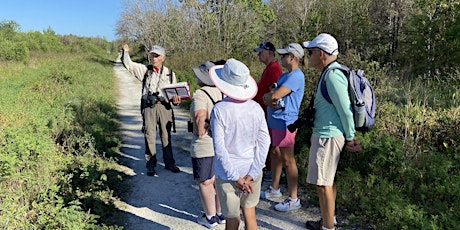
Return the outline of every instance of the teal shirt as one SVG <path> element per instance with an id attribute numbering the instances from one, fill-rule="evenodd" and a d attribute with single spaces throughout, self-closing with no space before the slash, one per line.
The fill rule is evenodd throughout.
<path id="1" fill-rule="evenodd" d="M 353 140 L 355 133 L 354 123 L 352 110 L 348 93 L 348 80 L 341 70 L 336 69 L 328 72 L 330 73 L 326 80 L 326 85 L 328 93 L 333 103 L 331 105 L 322 95 L 320 87 L 323 76 L 320 80 L 315 94 L 314 107 L 316 111 L 314 120 L 313 135 L 314 137 L 325 138 L 329 138 L 344 135 L 347 140 Z M 341 65 L 338 63 L 333 61 L 327 68 Z M 322 74 L 326 72 L 325 69 Z"/>

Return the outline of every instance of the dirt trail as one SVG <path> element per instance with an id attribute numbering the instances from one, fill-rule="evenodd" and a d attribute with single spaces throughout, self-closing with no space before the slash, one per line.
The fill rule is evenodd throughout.
<path id="1" fill-rule="evenodd" d="M 164 169 L 160 140 L 157 138 L 158 165 L 157 167 L 158 177 L 150 177 L 146 176 L 144 153 L 144 139 L 140 131 L 142 123 L 139 108 L 139 100 L 141 92 L 140 82 L 129 74 L 123 67 L 118 57 L 114 69 L 118 83 L 119 90 L 118 107 L 123 141 L 120 158 L 120 162 L 130 176 L 125 182 L 125 186 L 131 189 L 130 193 L 116 201 L 117 208 L 123 212 L 121 221 L 125 229 L 131 230 L 154 229 L 208 229 L 196 223 L 196 219 L 202 209 L 197 185 L 193 178 L 190 154 L 189 155 L 191 136 L 186 130 L 189 114 L 185 109 L 175 108 L 177 132 L 172 134 L 173 153 L 177 164 L 182 172 L 175 174 Z M 261 200 L 256 209 L 259 229 L 305 229 L 305 221 L 318 219 L 318 208 L 306 208 L 302 199 L 302 209 L 286 213 L 277 212 L 273 209 L 274 205 L 283 200 L 285 196 L 271 201 Z M 220 225 L 212 229 L 224 229 L 225 225 Z M 282 192 L 286 195 L 286 187 L 282 185 Z M 269 185 L 265 183 L 264 188 Z"/>

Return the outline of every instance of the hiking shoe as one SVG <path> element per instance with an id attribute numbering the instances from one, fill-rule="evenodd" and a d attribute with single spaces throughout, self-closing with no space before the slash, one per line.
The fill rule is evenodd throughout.
<path id="1" fill-rule="evenodd" d="M 224 218 L 223 214 L 218 215 L 217 213 L 215 217 L 217 221 L 219 224 L 224 224 L 226 223 L 225 216 Z"/>
<path id="2" fill-rule="evenodd" d="M 265 170 L 263 173 L 263 181 L 267 182 L 271 182 L 272 181 L 272 177 L 271 170 Z"/>
<path id="3" fill-rule="evenodd" d="M 310 230 L 321 230 L 322 228 L 322 219 L 321 219 L 317 221 L 307 221 L 306 224 L 306 228 Z"/>
<path id="4" fill-rule="evenodd" d="M 282 202 L 274 206 L 275 210 L 284 212 L 293 210 L 300 209 L 301 207 L 300 199 L 297 199 L 297 201 L 294 201 L 289 197 Z"/>
<path id="5" fill-rule="evenodd" d="M 169 170 L 174 173 L 179 173 L 180 171 L 180 170 L 176 165 L 172 165 L 170 166 L 165 166 L 165 169 Z"/>
<path id="6" fill-rule="evenodd" d="M 155 169 L 153 168 L 148 168 L 147 171 L 147 176 L 153 176 L 158 177 L 158 175 Z"/>
<path id="7" fill-rule="evenodd" d="M 317 221 L 307 221 L 306 224 L 306 228 L 312 230 L 321 230 L 322 228 L 322 219 L 321 219 Z M 334 218 L 334 225 L 337 225 L 337 221 L 335 215 Z"/>
<path id="8" fill-rule="evenodd" d="M 197 222 L 202 225 L 208 228 L 212 228 L 218 225 L 217 220 L 216 222 L 216 217 L 213 216 L 211 219 L 207 219 L 206 215 L 203 211 L 202 214 L 202 215 L 197 218 Z"/>
<path id="9" fill-rule="evenodd" d="M 271 187 L 273 186 L 268 186 L 270 187 L 263 191 L 262 190 L 260 196 L 262 199 L 277 198 L 281 197 L 282 195 L 279 188 L 276 190 Z"/>

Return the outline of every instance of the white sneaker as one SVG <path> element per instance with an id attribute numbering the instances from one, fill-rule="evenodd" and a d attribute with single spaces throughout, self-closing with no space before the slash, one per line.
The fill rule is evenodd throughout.
<path id="1" fill-rule="evenodd" d="M 197 222 L 202 225 L 208 228 L 212 228 L 218 225 L 217 220 L 216 222 L 216 218 L 214 215 L 211 219 L 207 219 L 206 214 L 203 212 L 202 211 L 202 215 L 197 217 Z"/>
<path id="2" fill-rule="evenodd" d="M 260 198 L 264 199 L 273 198 L 278 198 L 282 196 L 280 189 L 275 190 L 275 189 L 271 188 L 273 187 L 271 185 L 270 187 L 263 191 L 261 191 Z"/>
<path id="3" fill-rule="evenodd" d="M 294 201 L 289 197 L 282 202 L 276 205 L 275 205 L 274 209 L 278 211 L 285 212 L 293 210 L 300 209 L 301 207 L 300 199 L 297 199 L 297 201 Z"/>

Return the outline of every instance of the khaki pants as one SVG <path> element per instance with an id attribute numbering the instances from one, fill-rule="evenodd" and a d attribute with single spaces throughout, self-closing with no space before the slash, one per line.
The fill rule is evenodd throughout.
<path id="1" fill-rule="evenodd" d="M 143 125 L 143 129 L 145 141 L 145 155 L 147 163 L 146 168 L 155 167 L 157 163 L 156 152 L 156 141 L 157 125 L 162 145 L 163 159 L 166 166 L 171 166 L 175 165 L 175 161 L 173 157 L 171 142 L 172 114 L 172 109 L 170 104 L 157 103 L 150 107 L 146 107 L 142 109 Z"/>

